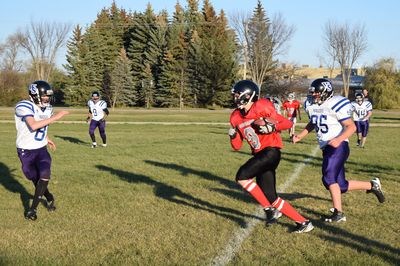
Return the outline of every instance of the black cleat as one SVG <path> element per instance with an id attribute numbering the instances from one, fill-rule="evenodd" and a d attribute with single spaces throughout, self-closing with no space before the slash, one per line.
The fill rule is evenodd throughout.
<path id="1" fill-rule="evenodd" d="M 37 218 L 37 211 L 34 209 L 32 209 L 28 211 L 25 216 L 26 219 L 29 220 L 35 221 Z"/>
<path id="2" fill-rule="evenodd" d="M 306 221 L 302 223 L 296 223 L 297 225 L 294 231 L 292 232 L 297 233 L 304 233 L 312 231 L 314 228 L 314 227 L 311 222 L 311 221 L 307 220 L 309 221 Z"/>
<path id="3" fill-rule="evenodd" d="M 341 212 L 340 212 L 336 209 L 331 210 L 331 212 L 333 212 L 331 216 L 324 218 L 324 221 L 327 222 L 331 223 L 334 222 L 345 222 L 346 220 L 346 219 L 345 215 Z"/>
<path id="4" fill-rule="evenodd" d="M 379 178 L 373 178 L 371 181 L 370 180 L 372 188 L 369 190 L 367 190 L 367 193 L 371 193 L 375 194 L 379 202 L 382 203 L 385 201 L 385 197 L 381 187 L 381 184 Z"/>
<path id="5" fill-rule="evenodd" d="M 277 221 L 282 215 L 282 213 L 278 210 L 276 208 L 270 207 L 265 209 L 264 210 L 266 214 L 266 225 L 269 226 L 277 222 Z"/>
<path id="6" fill-rule="evenodd" d="M 52 212 L 56 210 L 55 200 L 54 199 L 50 201 L 47 201 L 46 207 L 49 212 Z"/>

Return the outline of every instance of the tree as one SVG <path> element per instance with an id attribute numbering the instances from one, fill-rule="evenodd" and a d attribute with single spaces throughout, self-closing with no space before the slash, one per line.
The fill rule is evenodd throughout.
<path id="1" fill-rule="evenodd" d="M 243 58 L 241 61 L 245 64 L 243 77 L 247 77 L 247 71 L 252 80 L 257 83 L 260 87 L 268 75 L 272 74 L 272 72 L 277 66 L 277 57 L 285 52 L 287 43 L 294 33 L 294 26 L 287 26 L 281 14 L 277 14 L 273 16 L 272 21 L 267 15 L 260 1 L 259 0 L 256 7 L 253 12 L 252 16 L 240 14 L 233 18 L 234 23 L 234 27 L 240 43 L 241 54 Z"/>
<path id="2" fill-rule="evenodd" d="M 18 41 L 22 48 L 27 51 L 31 58 L 32 62 L 32 67 L 35 73 L 36 79 L 49 80 L 50 77 L 56 62 L 56 55 L 59 50 L 65 43 L 68 34 L 70 30 L 70 25 L 61 23 L 54 23 L 42 22 L 38 23 L 32 22 L 26 27 L 24 31 L 18 31 L 17 35 Z"/>
<path id="3" fill-rule="evenodd" d="M 366 73 L 365 79 L 364 86 L 368 91 L 370 96 L 373 100 L 374 104 L 373 108 L 380 109 L 384 109 L 397 108 L 400 104 L 400 72 L 396 68 L 396 61 L 392 58 L 385 58 L 380 60 L 376 63 L 371 68 L 367 68 Z"/>
<path id="4" fill-rule="evenodd" d="M 0 48 L 1 61 L 0 64 L 1 69 L 7 71 L 21 71 L 22 67 L 22 61 L 18 59 L 19 52 L 21 47 L 18 40 L 18 36 L 15 34 L 8 37 L 5 44 L 1 45 Z"/>
<path id="5" fill-rule="evenodd" d="M 326 48 L 325 49 L 327 54 L 332 60 L 337 62 L 341 70 L 343 82 L 343 89 L 342 94 L 346 97 L 348 97 L 351 71 L 355 62 L 356 62 L 367 49 L 367 44 L 365 26 L 361 25 L 355 25 L 352 29 L 349 24 L 343 24 L 341 25 L 331 21 L 328 21 L 325 26 L 324 31 L 324 39 Z"/>
<path id="6" fill-rule="evenodd" d="M 111 83 L 110 87 L 111 93 L 111 104 L 113 109 L 118 104 L 126 106 L 135 106 L 137 99 L 136 93 L 132 79 L 132 72 L 130 68 L 131 64 L 129 60 L 126 55 L 125 49 L 122 48 L 114 68 L 111 74 Z"/>

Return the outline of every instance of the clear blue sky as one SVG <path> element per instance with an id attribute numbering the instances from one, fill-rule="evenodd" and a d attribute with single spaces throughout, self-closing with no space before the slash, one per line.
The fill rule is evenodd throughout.
<path id="1" fill-rule="evenodd" d="M 361 24 L 365 25 L 367 32 L 368 49 L 357 63 L 357 66 L 370 65 L 383 57 L 392 57 L 396 59 L 398 65 L 400 65 L 400 0 L 382 0 L 378 1 L 356 0 L 338 0 L 334 1 L 322 0 L 261 0 L 268 16 L 272 17 L 274 14 L 281 13 L 287 24 L 295 26 L 295 32 L 291 40 L 286 54 L 279 59 L 284 62 L 316 66 L 320 64 L 317 54 L 323 54 L 323 27 L 327 21 L 332 20 L 341 24 L 350 22 L 350 25 Z M 2 12 L 0 19 L 0 43 L 4 43 L 5 39 L 19 28 L 23 28 L 31 22 L 58 22 L 84 26 L 88 25 L 94 21 L 99 11 L 103 8 L 111 7 L 112 0 L 12 0 L 2 2 L 1 6 Z M 117 6 L 128 11 L 144 11 L 149 1 L 156 12 L 166 9 L 171 16 L 176 0 L 115 0 Z M 239 12 L 252 12 L 258 0 L 210 0 L 217 12 L 223 9 L 228 17 Z M 59 61 L 63 62 L 65 50 L 61 50 L 59 57 Z M 186 6 L 186 0 L 180 0 L 181 6 Z M 201 8 L 203 1 L 199 0 L 199 7 Z"/>

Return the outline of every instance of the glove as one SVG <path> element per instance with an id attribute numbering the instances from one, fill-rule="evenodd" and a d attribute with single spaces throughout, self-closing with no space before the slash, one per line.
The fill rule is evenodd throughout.
<path id="1" fill-rule="evenodd" d="M 263 134 L 269 134 L 275 131 L 276 131 L 275 124 L 269 123 L 265 124 L 267 125 L 261 126 L 259 128 L 259 132 Z"/>
<path id="2" fill-rule="evenodd" d="M 275 131 L 276 131 L 275 124 L 271 122 L 264 118 L 261 118 L 256 120 L 252 123 L 252 127 L 260 133 L 263 134 L 269 134 Z"/>
<path id="3" fill-rule="evenodd" d="M 228 134 L 231 139 L 235 138 L 237 134 L 237 133 L 235 128 L 231 128 L 228 130 Z"/>

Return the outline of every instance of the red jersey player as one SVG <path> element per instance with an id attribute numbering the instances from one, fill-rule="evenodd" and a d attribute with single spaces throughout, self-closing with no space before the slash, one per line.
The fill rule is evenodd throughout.
<path id="1" fill-rule="evenodd" d="M 253 155 L 249 160 L 240 167 L 236 175 L 236 180 L 244 189 L 250 193 L 265 210 L 267 219 L 267 225 L 274 223 L 280 217 L 282 213 L 290 219 L 296 222 L 297 226 L 294 232 L 300 233 L 312 231 L 313 227 L 312 223 L 297 212 L 289 203 L 278 196 L 276 190 L 276 168 L 278 167 L 281 157 L 282 140 L 279 131 L 288 129 L 292 126 L 292 122 L 277 113 L 272 103 L 266 99 L 259 99 L 259 88 L 255 83 L 249 80 L 243 80 L 236 83 L 232 90 L 234 101 L 237 107 L 232 113 L 230 119 L 231 126 L 229 133 L 231 145 L 235 151 L 241 148 L 243 140 L 247 141 L 251 148 Z"/>
<path id="2" fill-rule="evenodd" d="M 295 126 L 297 122 L 297 118 L 298 116 L 300 121 L 301 120 L 300 109 L 300 102 L 295 99 L 295 97 L 294 93 L 290 93 L 288 96 L 287 100 L 283 103 L 284 116 L 286 117 L 293 122 L 293 126 L 289 129 L 289 135 L 291 140 L 294 135 L 295 133 Z"/>

